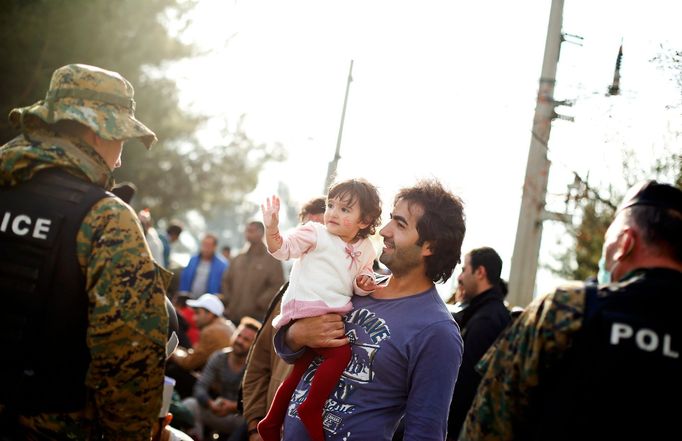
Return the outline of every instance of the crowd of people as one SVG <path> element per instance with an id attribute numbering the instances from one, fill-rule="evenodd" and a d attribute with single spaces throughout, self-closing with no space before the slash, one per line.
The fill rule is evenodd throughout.
<path id="1" fill-rule="evenodd" d="M 509 309 L 502 273 L 502 259 L 492 247 L 480 247 L 461 254 L 466 228 L 463 201 L 435 180 L 419 181 L 400 190 L 385 214 L 375 186 L 361 178 L 332 183 L 327 196 L 313 199 L 300 210 L 300 226 L 287 232 L 279 229 L 280 200 L 274 195 L 262 204 L 262 218 L 245 224 L 246 250 L 233 257 L 213 233 L 204 233 L 198 253 L 171 274 L 171 251 L 183 232 L 182 222 L 172 221 L 164 233 L 156 230 L 149 210 L 135 212 L 130 205 L 135 185 L 114 185 L 111 171 L 120 166 L 124 140 L 138 139 L 149 149 L 156 140 L 155 133 L 135 118 L 134 87 L 119 73 L 75 63 L 55 70 L 45 100 L 10 111 L 10 121 L 21 133 L 0 148 L 0 281 L 4 302 L 0 324 L 5 357 L 0 365 L 0 440 L 47 439 L 139 440 L 320 441 L 384 440 L 645 439 L 674 437 L 677 430 L 675 398 L 680 391 L 680 322 L 676 318 L 682 299 L 682 189 L 651 180 L 633 187 L 622 201 L 605 236 L 599 282 L 572 282 L 534 300 L 521 311 Z M 454 311 L 447 308 L 434 285 L 449 280 L 460 263 Z M 384 245 L 378 258 L 369 237 L 377 232 Z M 289 275 L 281 261 L 295 259 Z"/>

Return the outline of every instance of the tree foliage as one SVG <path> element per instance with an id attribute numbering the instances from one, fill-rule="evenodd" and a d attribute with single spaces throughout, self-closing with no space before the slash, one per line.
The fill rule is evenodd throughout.
<path id="1" fill-rule="evenodd" d="M 265 162 L 282 157 L 281 149 L 258 144 L 247 137 L 240 123 L 234 133 L 223 132 L 224 145 L 199 145 L 195 135 L 206 116 L 188 113 L 181 107 L 175 82 L 164 76 L 164 67 L 176 60 L 192 56 L 196 51 L 194 47 L 183 42 L 169 30 L 169 22 L 179 29 L 187 24 L 187 13 L 194 5 L 194 1 L 168 0 L 7 0 L 0 3 L 0 39 L 3 45 L 3 67 L 0 71 L 0 113 L 7 115 L 12 108 L 29 105 L 43 98 L 48 88 L 51 75 L 56 68 L 69 63 L 82 63 L 94 65 L 119 72 L 133 83 L 137 105 L 136 116 L 156 132 L 159 141 L 149 153 L 138 143 L 129 143 L 124 150 L 123 165 L 115 174 L 118 181 L 129 180 L 137 185 L 138 192 L 133 202 L 138 207 L 149 207 L 157 220 L 194 209 L 206 214 L 219 207 L 229 207 L 240 203 L 244 195 L 255 188 L 258 174 Z M 4 118 L 0 118 L 0 139 L 4 142 L 17 135 Z"/>
<path id="2" fill-rule="evenodd" d="M 608 198 L 602 195 L 576 174 L 576 178 L 568 199 L 576 207 L 573 211 L 576 223 L 566 225 L 566 229 L 573 245 L 566 248 L 554 256 L 559 266 L 550 269 L 557 275 L 570 280 L 585 280 L 596 276 L 605 233 L 613 217 L 619 197 L 610 191 Z"/>
<path id="3" fill-rule="evenodd" d="M 576 181 L 572 187 L 574 192 L 568 199 L 574 203 L 573 215 L 577 223 L 567 225 L 566 229 L 572 245 L 555 255 L 558 267 L 548 268 L 559 276 L 576 280 L 584 280 L 596 276 L 605 233 L 615 214 L 615 209 L 622 196 L 610 188 L 605 190 L 592 188 L 590 184 L 576 175 Z M 682 155 L 679 148 L 680 134 L 679 126 L 671 125 L 665 137 L 668 154 L 656 159 L 652 168 L 642 167 L 635 150 L 626 148 L 623 150 L 622 173 L 622 183 L 611 183 L 620 188 L 627 188 L 644 179 L 655 179 L 661 182 L 668 182 L 682 189 Z M 678 97 L 672 96 L 666 109 L 673 112 L 682 107 L 682 51 L 661 46 L 659 53 L 650 60 L 677 86 L 680 93 Z"/>
<path id="4" fill-rule="evenodd" d="M 615 216 L 617 206 L 620 202 L 623 195 L 615 192 L 610 188 L 605 191 L 592 188 L 589 183 L 576 175 L 576 182 L 574 186 L 574 194 L 569 195 L 569 200 L 573 201 L 575 207 L 573 213 L 577 223 L 566 225 L 566 230 L 571 240 L 572 246 L 565 248 L 554 256 L 559 266 L 548 268 L 559 276 L 573 280 L 586 280 L 596 276 L 606 231 Z M 682 156 L 675 153 L 658 159 L 649 171 L 637 168 L 637 162 L 632 159 L 633 152 L 624 152 L 625 156 L 623 163 L 623 180 L 627 188 L 644 179 L 653 179 L 674 185 L 682 189 Z"/>
<path id="5" fill-rule="evenodd" d="M 575 203 L 574 216 L 577 220 L 576 224 L 567 224 L 566 229 L 574 246 L 566 248 L 554 256 L 559 266 L 549 269 L 556 274 L 562 277 L 573 280 L 586 280 L 596 276 L 605 234 L 616 213 L 616 208 L 623 196 L 616 193 L 610 188 L 605 192 L 596 190 L 587 182 L 576 175 L 575 193 L 568 198 Z M 634 185 L 636 181 L 644 179 L 652 179 L 673 184 L 682 189 L 682 157 L 678 154 L 672 154 L 663 158 L 659 158 L 653 168 L 648 171 L 636 169 L 635 162 L 627 159 L 631 153 L 626 152 L 625 159 L 623 166 L 623 179 L 627 187 Z M 609 194 L 605 198 L 602 193 Z"/>

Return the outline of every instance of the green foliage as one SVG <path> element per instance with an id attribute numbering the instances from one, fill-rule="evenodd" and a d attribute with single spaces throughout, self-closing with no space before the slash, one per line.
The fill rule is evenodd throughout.
<path id="1" fill-rule="evenodd" d="M 168 7 L 179 8 L 176 0 L 149 0 L 145 1 L 125 0 L 110 1 L 102 0 L 15 0 L 2 2 L 0 9 L 0 37 L 3 44 L 3 68 L 0 74 L 3 86 L 0 92 L 0 110 L 6 115 L 11 108 L 30 104 L 44 97 L 52 73 L 56 68 L 69 63 L 91 64 L 119 72 L 135 84 L 139 118 L 145 120 L 152 118 L 155 123 L 162 123 L 160 116 L 170 113 L 172 121 L 183 114 L 177 107 L 177 91 L 170 80 L 153 81 L 144 73 L 153 66 L 159 66 L 163 62 L 192 55 L 192 48 L 170 37 L 159 19 Z M 193 133 L 197 121 L 173 130 L 165 125 L 151 125 L 168 140 Z M 0 136 L 5 139 L 15 134 L 3 117 L 0 121 Z"/>
<path id="2" fill-rule="evenodd" d="M 115 172 L 117 181 L 130 180 L 139 188 L 132 204 L 138 207 L 149 207 L 156 219 L 171 217 L 193 209 L 206 214 L 216 209 L 239 205 L 244 195 L 255 189 L 258 174 L 265 162 L 282 158 L 281 149 L 257 144 L 250 140 L 239 125 L 234 133 L 225 132 L 221 138 L 227 140 L 224 146 L 200 145 L 194 136 L 206 116 L 191 114 L 180 107 L 176 83 L 164 75 L 164 67 L 176 60 L 193 56 L 195 48 L 182 42 L 175 31 L 186 25 L 186 13 L 195 5 L 193 0 L 5 0 L 0 3 L 0 39 L 3 45 L 3 67 L 0 71 L 0 114 L 7 115 L 12 108 L 29 105 L 43 98 L 48 88 L 51 75 L 56 68 L 69 63 L 82 63 L 94 65 L 119 72 L 133 83 L 137 105 L 136 116 L 156 132 L 159 141 L 149 153 L 138 143 L 132 142 L 124 148 L 123 167 Z M 3 116 L 0 120 L 0 139 L 3 143 L 18 134 Z"/>
<path id="3" fill-rule="evenodd" d="M 583 207 L 582 220 L 576 232 L 576 238 L 575 257 L 576 267 L 572 275 L 574 280 L 585 280 L 590 277 L 594 277 L 597 273 L 598 267 L 598 262 L 601 255 L 604 238 L 607 229 L 613 218 L 614 212 L 613 208 L 608 205 L 600 207 L 597 201 L 591 200 Z"/>
<path id="4" fill-rule="evenodd" d="M 566 230 L 572 241 L 574 246 L 566 248 L 554 256 L 559 266 L 548 268 L 559 276 L 572 280 L 584 280 L 596 276 L 605 234 L 615 215 L 615 209 L 623 196 L 616 195 L 609 189 L 610 198 L 605 198 L 579 178 L 580 184 L 578 195 L 574 197 L 576 204 L 574 215 L 580 221 L 575 225 L 567 225 Z M 633 169 L 631 165 L 624 165 L 624 174 L 623 178 L 628 187 L 643 178 L 638 176 L 643 175 L 648 179 L 655 179 L 661 182 L 668 182 L 682 189 L 682 155 L 672 154 L 657 160 L 655 166 L 648 172 Z M 625 152 L 627 158 L 630 152 Z"/>
<path id="5" fill-rule="evenodd" d="M 206 146 L 195 143 L 188 150 L 183 146 L 162 151 L 154 148 L 148 153 L 142 148 L 124 148 L 123 167 L 116 172 L 119 180 L 137 182 L 148 182 L 155 185 L 154 192 L 139 191 L 136 204 L 142 207 L 150 207 L 156 219 L 172 217 L 177 213 L 195 209 L 210 220 L 211 216 L 227 217 L 242 211 L 241 209 L 253 211 L 253 207 L 242 204 L 245 195 L 251 192 L 256 186 L 259 173 L 265 163 L 272 160 L 281 160 L 285 157 L 282 149 L 279 145 L 271 146 L 257 144 L 247 136 L 240 121 L 234 133 L 225 132 L 222 137 L 226 141 L 224 145 Z M 144 160 L 149 166 L 141 168 L 127 167 Z"/>
<path id="6" fill-rule="evenodd" d="M 614 204 L 609 201 L 603 201 L 597 196 L 592 195 L 578 201 L 575 214 L 580 217 L 580 221 L 575 225 L 567 225 L 567 232 L 574 241 L 574 247 L 570 247 L 559 254 L 555 256 L 559 264 L 559 268 L 552 268 L 553 273 L 570 280 L 584 280 L 596 276 L 598 269 L 598 262 L 600 258 L 606 230 L 612 220 L 615 211 Z"/>

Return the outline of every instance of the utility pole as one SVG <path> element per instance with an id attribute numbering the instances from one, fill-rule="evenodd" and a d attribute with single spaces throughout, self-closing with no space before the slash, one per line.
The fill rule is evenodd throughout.
<path id="1" fill-rule="evenodd" d="M 621 38 L 621 43 L 617 57 L 615 67 L 613 80 L 612 84 L 608 89 L 608 95 L 612 96 L 619 95 L 620 91 L 619 82 L 620 84 L 620 69 L 622 61 L 623 53 L 623 44 Z"/>
<path id="2" fill-rule="evenodd" d="M 514 249 L 512 258 L 509 285 L 509 301 L 511 305 L 525 306 L 532 300 L 536 277 L 543 225 L 543 220 L 556 218 L 555 214 L 545 212 L 545 206 L 550 163 L 547 157 L 547 151 L 552 119 L 557 116 L 554 110 L 557 104 L 553 97 L 556 73 L 561 44 L 563 37 L 561 32 L 562 22 L 563 0 L 552 0 L 545 50 L 533 124 L 520 212 Z"/>
<path id="3" fill-rule="evenodd" d="M 342 111 L 341 120 L 337 140 L 335 155 L 328 165 L 328 169 L 323 190 L 323 194 L 326 195 L 331 184 L 336 175 L 337 167 L 340 156 L 340 150 L 346 110 L 350 85 L 353 80 L 352 76 L 353 60 L 351 60 L 350 65 Z"/>

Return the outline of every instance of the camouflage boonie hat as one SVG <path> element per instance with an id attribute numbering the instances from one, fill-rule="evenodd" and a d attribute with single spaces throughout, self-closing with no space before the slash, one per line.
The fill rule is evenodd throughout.
<path id="1" fill-rule="evenodd" d="M 61 120 L 73 120 L 88 127 L 105 140 L 124 140 L 138 138 L 148 149 L 157 139 L 155 133 L 135 118 L 134 113 L 135 107 L 134 90 L 131 84 L 118 73 L 83 64 L 71 64 L 59 68 L 53 73 L 48 91 L 44 99 L 28 107 L 13 109 L 9 115 L 10 124 L 23 130 L 25 116 L 34 116 L 49 124 L 55 123 Z"/>

